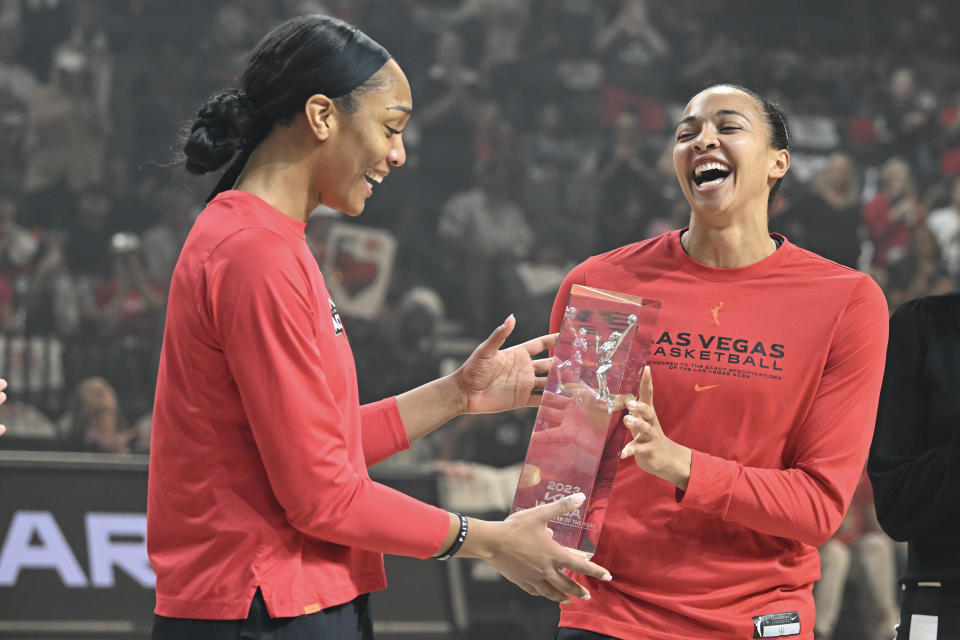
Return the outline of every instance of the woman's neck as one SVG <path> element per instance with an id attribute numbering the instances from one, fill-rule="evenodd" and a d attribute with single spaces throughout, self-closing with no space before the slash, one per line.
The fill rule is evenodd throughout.
<path id="1" fill-rule="evenodd" d="M 717 228 L 697 223 L 696 219 L 692 219 L 688 230 L 681 235 L 681 245 L 688 255 L 699 263 L 716 268 L 736 268 L 748 266 L 764 259 L 776 251 L 778 245 L 770 236 L 765 221 L 747 225 L 733 225 L 726 227 Z"/>
<path id="2" fill-rule="evenodd" d="M 301 222 L 305 222 L 318 203 L 315 194 L 310 194 L 310 179 L 308 169 L 309 163 L 297 158 L 291 158 L 291 144 L 279 139 L 275 131 L 255 148 L 233 188 L 254 194 L 286 215 Z"/>

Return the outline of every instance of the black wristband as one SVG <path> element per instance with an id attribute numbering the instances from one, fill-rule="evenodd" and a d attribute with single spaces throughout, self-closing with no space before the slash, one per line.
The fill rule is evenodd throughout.
<path id="1" fill-rule="evenodd" d="M 468 529 L 468 521 L 466 517 L 458 512 L 453 513 L 460 519 L 460 527 L 456 538 L 450 547 L 441 555 L 437 557 L 438 560 L 445 561 L 454 556 L 464 543 Z"/>

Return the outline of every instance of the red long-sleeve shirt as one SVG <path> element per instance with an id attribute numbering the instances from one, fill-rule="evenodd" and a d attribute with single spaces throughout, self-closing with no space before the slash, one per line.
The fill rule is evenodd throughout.
<path id="1" fill-rule="evenodd" d="M 197 219 L 179 258 L 171 285 L 153 418 L 147 516 L 149 557 L 156 574 L 157 614 L 173 618 L 243 619 L 259 586 L 272 617 L 293 617 L 339 604 L 385 586 L 381 552 L 425 558 L 435 554 L 448 532 L 448 514 L 370 480 L 365 467 L 409 446 L 394 398 L 360 407 L 352 353 L 336 310 L 304 238 L 304 226 L 248 192 L 228 191 L 215 198 Z"/>
<path id="2" fill-rule="evenodd" d="M 574 576 L 588 585 L 593 599 L 562 606 L 561 626 L 587 629 L 625 639 L 752 638 L 760 615 L 797 613 L 800 631 L 792 638 L 811 639 L 814 621 L 812 583 L 819 578 L 818 546 L 837 529 L 857 485 L 871 439 L 883 369 L 887 334 L 887 308 L 882 292 L 869 277 L 800 249 L 785 240 L 775 253 L 754 265 L 735 269 L 715 269 L 695 262 L 683 251 L 678 230 L 589 259 L 571 271 L 560 290 L 553 311 L 551 330 L 558 330 L 571 285 L 578 284 L 663 300 L 650 354 L 655 408 L 666 436 L 694 450 L 688 488 L 682 493 L 669 483 L 639 469 L 632 459 L 621 461 L 594 560 L 610 569 L 615 579 L 608 583 Z"/>

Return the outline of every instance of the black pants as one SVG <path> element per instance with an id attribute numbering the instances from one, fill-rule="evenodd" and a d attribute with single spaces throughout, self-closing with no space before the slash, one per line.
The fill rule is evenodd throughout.
<path id="1" fill-rule="evenodd" d="M 580 629 L 570 628 L 559 628 L 554 640 L 620 640 L 612 636 L 604 635 L 594 632 Z"/>
<path id="2" fill-rule="evenodd" d="M 900 624 L 898 629 L 897 640 L 906 640 L 910 638 L 912 625 L 923 626 L 929 630 L 935 623 L 937 630 L 934 640 L 960 640 L 960 584 L 945 584 L 939 587 L 933 586 L 923 586 L 907 583 L 901 592 Z M 914 618 L 914 616 L 925 616 L 922 618 Z"/>
<path id="3" fill-rule="evenodd" d="M 364 594 L 347 603 L 325 609 L 315 613 L 289 618 L 270 618 L 259 587 L 251 604 L 248 617 L 244 620 L 207 620 L 172 618 L 155 615 L 152 640 L 373 640 L 372 622 L 369 614 L 368 595 Z"/>

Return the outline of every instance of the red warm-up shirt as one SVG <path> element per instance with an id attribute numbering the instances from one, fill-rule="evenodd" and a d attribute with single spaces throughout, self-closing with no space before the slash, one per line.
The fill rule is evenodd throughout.
<path id="1" fill-rule="evenodd" d="M 663 301 L 650 352 L 655 408 L 666 436 L 694 450 L 687 491 L 639 469 L 633 459 L 621 461 L 594 559 L 614 575 L 610 583 L 574 576 L 589 587 L 592 598 L 562 606 L 561 626 L 586 629 L 624 639 L 657 639 L 785 637 L 811 640 L 814 623 L 812 584 L 820 577 L 817 548 L 838 528 L 856 487 L 868 450 L 875 420 L 887 338 L 887 307 L 881 291 L 869 277 L 794 246 L 787 240 L 768 258 L 744 268 L 716 269 L 695 262 L 681 248 L 678 230 L 589 259 L 572 270 L 562 285 L 553 310 L 551 330 L 559 328 L 572 284 L 580 284 Z M 758 622 L 774 634 L 779 621 L 786 636 L 755 635 Z"/>
<path id="2" fill-rule="evenodd" d="M 305 224 L 290 218 L 250 193 L 230 191 L 218 195 L 198 217 L 181 253 L 171 284 L 153 417 L 147 516 L 149 558 L 156 574 L 157 614 L 170 617 L 213 619 L 245 619 L 257 587 L 261 589 L 271 617 L 290 617 L 315 612 L 385 586 L 381 552 L 425 558 L 436 553 L 448 532 L 448 513 L 371 481 L 365 467 L 410 446 L 394 398 L 360 407 L 354 364 L 347 337 L 304 236 Z"/>

